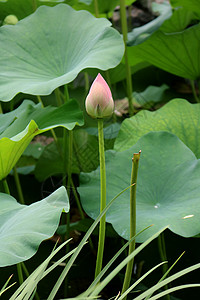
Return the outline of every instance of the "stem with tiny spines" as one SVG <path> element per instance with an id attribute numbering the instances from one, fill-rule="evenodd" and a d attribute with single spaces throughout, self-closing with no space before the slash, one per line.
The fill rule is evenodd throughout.
<path id="1" fill-rule="evenodd" d="M 87 72 L 84 72 L 85 87 L 85 92 L 86 96 L 89 90 L 89 77 Z"/>
<path id="2" fill-rule="evenodd" d="M 22 267 L 21 263 L 18 263 L 17 266 L 17 270 L 19 282 L 20 286 L 23 282 L 25 280 L 23 278 Z"/>
<path id="3" fill-rule="evenodd" d="M 14 176 L 15 182 L 17 189 L 19 200 L 19 201 L 21 204 L 25 204 L 24 198 L 22 190 L 21 185 L 19 178 L 19 177 L 16 166 L 14 166 L 13 169 Z"/>
<path id="4" fill-rule="evenodd" d="M 194 98 L 197 103 L 200 103 L 200 100 L 198 96 L 197 95 L 196 89 L 195 86 L 194 80 L 190 80 L 190 84 L 191 84 L 192 91 Z"/>
<path id="5" fill-rule="evenodd" d="M 162 262 L 166 262 L 167 260 L 166 249 L 165 244 L 164 233 L 162 233 L 162 234 L 158 236 L 157 241 L 158 239 L 158 248 L 160 256 Z M 168 270 L 168 264 L 166 263 L 162 265 L 162 270 L 164 276 Z M 165 296 L 164 299 L 169 300 L 170 300 L 170 296 L 169 294 Z M 168 289 L 168 285 L 165 285 L 164 288 L 166 290 Z"/>
<path id="6" fill-rule="evenodd" d="M 132 87 L 132 83 L 131 68 L 130 68 L 128 55 L 127 48 L 127 22 L 126 13 L 125 0 L 120 0 L 120 11 L 121 21 L 122 31 L 125 48 L 124 57 L 125 57 L 125 61 L 126 79 L 127 89 L 127 93 L 129 104 L 129 113 L 131 117 L 134 113 L 133 102 L 133 95 L 132 97 L 133 92 Z"/>
<path id="7" fill-rule="evenodd" d="M 99 13 L 98 4 L 98 0 L 94 0 L 94 9 L 96 18 L 99 18 Z"/>
<path id="8" fill-rule="evenodd" d="M 100 169 L 101 186 L 100 203 L 100 214 L 106 206 L 106 172 L 105 161 L 104 144 L 103 123 L 103 119 L 98 119 L 98 129 L 99 145 L 99 149 Z M 101 218 L 100 222 L 99 231 L 99 238 L 97 256 L 95 274 L 95 279 L 97 276 L 100 272 L 102 268 L 103 256 L 105 239 L 106 219 L 106 215 L 105 215 Z"/>
<path id="9" fill-rule="evenodd" d="M 136 196 L 137 180 L 138 172 L 139 162 L 141 151 L 138 152 L 140 153 L 134 153 L 132 160 L 131 182 L 130 195 L 130 239 L 134 237 L 136 234 Z M 134 261 L 134 259 L 133 259 L 129 261 L 127 265 L 126 270 L 123 286 L 122 290 L 122 294 L 129 288 L 131 279 Z M 131 243 L 130 242 L 128 255 L 130 255 L 135 249 L 135 241 L 134 239 Z M 127 297 L 123 298 L 126 299 L 126 298 Z"/>
<path id="10" fill-rule="evenodd" d="M 59 88 L 56 88 L 54 92 L 55 92 L 56 99 L 58 107 L 62 105 L 62 102 Z"/>
<path id="11" fill-rule="evenodd" d="M 4 192 L 9 195 L 10 195 L 10 192 L 8 184 L 6 178 L 5 178 L 1 181 L 3 182 Z"/>

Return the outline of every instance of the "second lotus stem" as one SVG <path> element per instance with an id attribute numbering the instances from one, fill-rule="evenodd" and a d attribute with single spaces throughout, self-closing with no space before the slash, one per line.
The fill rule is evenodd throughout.
<path id="1" fill-rule="evenodd" d="M 136 196 L 137 180 L 138 172 L 139 162 L 141 151 L 138 152 L 140 153 L 134 153 L 132 160 L 131 182 L 130 195 L 130 239 L 134 237 L 136 234 Z M 134 261 L 133 259 L 128 262 L 125 275 L 122 291 L 122 294 L 128 289 L 130 284 L 132 273 Z M 135 240 L 134 240 L 130 243 L 129 248 L 129 256 L 135 249 Z"/>
<path id="2" fill-rule="evenodd" d="M 127 25 L 126 8 L 125 4 L 125 0 L 120 0 L 120 9 L 121 23 L 123 38 L 125 47 L 125 51 L 124 55 L 125 61 L 126 81 L 127 89 L 127 95 L 129 103 L 129 113 L 131 117 L 134 113 L 133 100 L 132 78 L 131 73 L 131 68 L 129 64 L 129 59 L 127 49 L 127 31 L 128 33 Z"/>

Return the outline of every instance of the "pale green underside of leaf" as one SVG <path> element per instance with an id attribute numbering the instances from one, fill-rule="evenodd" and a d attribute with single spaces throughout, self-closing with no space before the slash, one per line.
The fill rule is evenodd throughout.
<path id="1" fill-rule="evenodd" d="M 126 187 L 130 185 L 131 169 L 131 161 L 133 154 L 141 150 L 141 156 L 139 164 L 139 168 L 137 188 L 137 232 L 153 224 L 151 228 L 138 236 L 137 241 L 142 242 L 165 225 L 169 225 L 170 230 L 179 235 L 187 237 L 195 235 L 200 232 L 200 224 L 199 220 L 200 210 L 199 200 L 200 190 L 199 179 L 200 181 L 200 161 L 198 161 L 192 151 L 188 148 L 173 134 L 166 132 L 150 132 L 142 137 L 134 146 L 123 152 L 116 152 L 112 151 L 107 153 L 106 173 L 107 179 L 107 202 Z M 99 167 L 96 171 L 81 175 L 81 181 L 79 189 L 82 205 L 87 214 L 93 218 L 97 216 L 99 212 L 100 186 Z M 130 191 L 125 191 L 116 201 L 109 210 L 107 214 L 107 221 L 112 224 L 117 233 L 124 238 L 129 239 Z"/>
<path id="2" fill-rule="evenodd" d="M 64 187 L 61 187 L 49 196 L 42 200 L 34 203 L 28 206 L 19 204 L 14 198 L 6 194 L 0 193 L 0 237 L 1 241 L 0 246 L 0 265 L 1 267 L 15 264 L 28 259 L 34 255 L 42 241 L 52 236 L 58 227 L 60 216 L 64 208 L 67 213 L 69 210 L 69 203 L 67 193 Z"/>
<path id="3" fill-rule="evenodd" d="M 167 131 L 172 133 L 179 137 L 183 143 L 193 151 L 197 158 L 200 158 L 200 104 L 191 104 L 187 101 L 183 99 L 174 99 L 160 109 L 154 112 L 150 112 L 145 110 L 140 112 L 135 116 L 125 120 L 122 124 L 120 129 L 119 134 L 115 142 L 114 149 L 118 151 L 122 151 L 129 148 L 135 144 L 141 136 L 151 131 Z"/>
<path id="4" fill-rule="evenodd" d="M 20 21 L 15 26 L 9 25 L 0 27 L 0 41 L 2 46 L 0 49 L 0 86 L 1 96 L 0 100 L 5 101 L 11 100 L 14 96 L 20 92 L 36 95 L 49 95 L 55 88 L 73 81 L 80 71 L 86 68 L 96 68 L 104 70 L 114 67 L 119 64 L 122 58 L 124 50 L 124 45 L 122 37 L 115 29 L 111 28 L 111 23 L 107 20 L 103 18 L 98 19 L 94 17 L 87 11 L 76 11 L 66 4 L 60 4 L 53 7 L 43 6 L 39 7 L 35 13 Z"/>

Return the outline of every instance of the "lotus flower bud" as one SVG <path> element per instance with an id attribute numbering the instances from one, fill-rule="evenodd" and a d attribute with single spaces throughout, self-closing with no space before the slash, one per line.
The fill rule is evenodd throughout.
<path id="1" fill-rule="evenodd" d="M 108 85 L 104 79 L 101 75 L 102 74 L 98 74 L 91 87 L 88 96 L 87 95 L 85 106 L 86 104 L 86 110 L 89 115 L 94 118 L 102 118 L 111 116 L 113 112 L 114 108 L 114 103 L 110 89 Z"/>

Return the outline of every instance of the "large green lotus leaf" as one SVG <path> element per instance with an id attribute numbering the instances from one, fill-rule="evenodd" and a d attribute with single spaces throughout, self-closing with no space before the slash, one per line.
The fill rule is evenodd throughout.
<path id="1" fill-rule="evenodd" d="M 149 39 L 142 43 L 136 46 L 129 47 L 129 55 L 134 57 L 135 56 L 144 60 L 166 71 L 179 76 L 190 79 L 194 80 L 200 77 L 200 58 L 199 54 L 200 40 L 200 23 L 180 32 L 172 33 L 165 33 L 160 30 L 154 33 Z"/>
<path id="2" fill-rule="evenodd" d="M 193 12 L 185 8 L 181 7 L 178 7 L 180 8 L 174 10 L 173 13 L 172 17 L 164 22 L 161 27 L 160 29 L 164 32 L 170 33 L 174 32 L 179 32 L 185 29 L 194 21 L 199 19 L 199 17 Z"/>
<path id="3" fill-rule="evenodd" d="M 34 203 L 28 206 L 19 204 L 14 198 L 9 195 L 0 192 L 0 237 L 1 241 L 0 246 L 0 267 L 11 265 L 27 260 L 35 254 L 39 246 L 42 241 L 51 237 L 57 229 L 62 211 L 69 212 L 69 202 L 67 193 L 64 187 L 61 187 L 49 196 L 40 201 Z"/>
<path id="4" fill-rule="evenodd" d="M 79 125 L 83 125 L 83 116 L 75 100 L 70 100 L 64 105 L 58 108 L 52 107 L 41 108 L 40 104 L 37 105 L 29 104 L 27 108 L 24 113 L 11 124 L 0 136 L 0 180 L 7 176 L 18 160 L 22 154 L 33 138 L 35 136 L 50 129 L 60 126 L 62 126 L 70 130 L 74 128 L 76 124 Z M 0 125 L 1 123 L 1 114 L 0 116 Z M 4 119 L 4 115 L 2 115 L 3 121 Z"/>
<path id="5" fill-rule="evenodd" d="M 42 6 L 38 8 L 36 12 L 28 17 L 20 21 L 15 26 L 2 26 L 0 29 L 0 40 L 1 44 L 0 51 L 0 88 L 2 101 L 8 101 L 20 92 L 36 95 L 45 95 L 49 94 L 56 88 L 72 81 L 80 71 L 86 68 L 98 68 L 104 70 L 115 67 L 121 61 L 124 50 L 124 45 L 122 37 L 115 29 L 111 28 L 111 24 L 108 20 L 101 18 L 98 19 L 94 17 L 87 11 L 76 11 L 66 4 L 59 4 L 53 7 Z"/>
<path id="6" fill-rule="evenodd" d="M 165 225 L 169 225 L 170 230 L 179 235 L 186 237 L 194 236 L 200 232 L 200 160 L 197 159 L 191 150 L 184 145 L 176 136 L 170 133 L 169 132 L 152 132 L 145 135 L 132 147 L 122 152 L 110 152 L 106 164 L 107 190 L 107 200 L 109 201 L 116 195 L 125 188 L 130 185 L 131 170 L 133 153 L 137 153 L 141 149 L 141 156 L 139 164 L 139 168 L 137 188 L 137 232 L 154 223 L 151 229 L 138 236 L 137 241 L 142 242 Z M 82 174 L 79 190 L 84 211 L 91 217 L 95 219 L 99 212 L 100 184 L 99 167 L 97 170 L 86 174 Z M 119 235 L 126 239 L 129 238 L 130 191 L 128 190 L 117 199 L 108 211 L 107 216 L 107 222 L 111 223 Z"/>
<path id="7" fill-rule="evenodd" d="M 147 133 L 151 131 L 161 131 L 161 130 L 170 132 L 176 135 L 193 151 L 197 158 L 200 158 L 200 104 L 191 104 L 187 101 L 183 99 L 174 99 L 168 103 L 160 109 L 154 112 L 151 112 L 144 110 L 140 112 L 135 116 L 125 120 L 122 124 L 119 134 L 115 142 L 114 149 L 118 151 L 122 151 L 129 148 L 137 142 L 140 137 Z"/>

